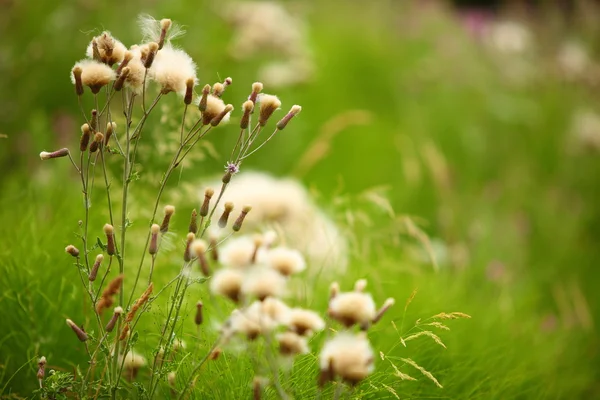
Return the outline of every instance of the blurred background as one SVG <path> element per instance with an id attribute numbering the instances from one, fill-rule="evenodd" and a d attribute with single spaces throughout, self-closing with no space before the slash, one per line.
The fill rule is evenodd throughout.
<path id="1" fill-rule="evenodd" d="M 184 26 L 187 34 L 176 42 L 196 60 L 201 85 L 233 77 L 226 100 L 245 99 L 254 80 L 263 80 L 266 92 L 279 94 L 285 110 L 293 104 L 303 105 L 302 115 L 245 167 L 298 178 L 315 194 L 318 203 L 357 239 L 353 263 L 377 279 L 401 304 L 415 287 L 420 288 L 413 312 L 464 311 L 474 316 L 450 335 L 448 349 L 434 369 L 446 383 L 444 391 L 407 384 L 396 390 L 413 399 L 434 393 L 443 398 L 600 398 L 600 343 L 597 332 L 600 243 L 600 5 L 591 1 L 357 1 L 347 0 L 256 2 L 243 1 L 39 1 L 1 0 L 0 29 L 0 256 L 0 387 L 6 395 L 26 396 L 37 384 L 30 359 L 59 341 L 65 307 L 76 294 L 69 282 L 77 275 L 55 260 L 74 229 L 63 224 L 71 208 L 80 206 L 75 176 L 64 162 L 40 163 L 39 151 L 76 146 L 81 119 L 68 71 L 81 58 L 92 35 L 107 29 L 128 46 L 142 39 L 135 19 L 141 13 L 170 18 Z M 185 172 L 187 181 L 202 183 L 202 177 L 222 171 L 222 156 Z M 215 153 L 224 152 L 236 137 L 226 134 L 215 138 Z M 435 255 L 437 269 L 430 264 L 418 243 L 426 243 L 427 253 Z M 348 218 L 348 208 L 368 214 L 364 219 Z"/>

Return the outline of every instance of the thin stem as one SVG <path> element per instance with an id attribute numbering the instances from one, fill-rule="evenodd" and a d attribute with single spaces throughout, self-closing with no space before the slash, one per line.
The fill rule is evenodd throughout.
<path id="1" fill-rule="evenodd" d="M 241 157 L 240 160 L 243 160 L 253 154 L 259 150 L 267 143 L 272 139 L 279 130 L 279 129 L 276 128 L 272 134 L 262 143 L 259 146 L 249 153 L 246 154 Z"/>
<path id="2" fill-rule="evenodd" d="M 190 387 L 193 380 L 196 375 L 205 363 L 209 358 L 210 356 L 218 346 L 221 340 L 221 337 L 219 337 L 197 366 L 195 367 L 180 393 L 177 400 L 182 400 L 186 392 Z"/>

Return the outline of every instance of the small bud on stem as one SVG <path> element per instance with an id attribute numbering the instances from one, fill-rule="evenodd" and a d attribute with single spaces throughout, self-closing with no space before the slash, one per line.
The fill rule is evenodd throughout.
<path id="1" fill-rule="evenodd" d="M 202 96 L 199 103 L 199 109 L 202 113 L 206 110 L 207 106 L 208 96 L 210 92 L 211 88 L 210 85 L 206 84 L 203 88 L 202 92 Z"/>
<path id="2" fill-rule="evenodd" d="M 210 201 L 212 197 L 214 194 L 214 189 L 208 187 L 205 191 L 204 200 L 200 210 L 200 215 L 201 217 L 205 217 L 208 215 L 210 206 Z"/>
<path id="3" fill-rule="evenodd" d="M 97 132 L 94 136 L 94 139 L 89 148 L 90 153 L 95 153 L 100 147 L 104 140 L 104 136 L 101 132 Z"/>
<path id="4" fill-rule="evenodd" d="M 89 274 L 88 278 L 90 282 L 92 282 L 96 280 L 97 274 L 100 266 L 103 261 L 104 256 L 102 254 L 98 254 L 96 257 L 95 262 Z"/>
<path id="5" fill-rule="evenodd" d="M 64 157 L 69 155 L 69 151 L 67 148 L 63 148 L 52 152 L 46 152 L 44 151 L 40 153 L 40 156 L 41 160 L 45 160 Z"/>
<path id="6" fill-rule="evenodd" d="M 42 382 L 45 376 L 45 367 L 47 362 L 46 357 L 42 356 L 38 361 L 38 365 L 37 378 L 39 382 L 40 388 L 42 388 Z"/>
<path id="7" fill-rule="evenodd" d="M 148 44 L 149 51 L 147 56 L 144 62 L 144 67 L 147 69 L 151 68 L 157 52 L 159 48 L 158 44 L 154 42 L 152 42 Z"/>
<path id="8" fill-rule="evenodd" d="M 84 123 L 81 127 L 82 134 L 80 140 L 80 151 L 86 151 L 88 147 L 89 142 L 91 135 L 91 131 L 90 126 L 86 123 Z"/>
<path id="9" fill-rule="evenodd" d="M 123 87 L 126 80 L 129 75 L 130 71 L 130 67 L 124 67 L 116 80 L 114 84 L 114 90 L 116 91 L 120 91 Z"/>
<path id="10" fill-rule="evenodd" d="M 218 241 L 216 236 L 211 235 L 210 239 L 211 259 L 216 262 L 219 260 Z"/>
<path id="11" fill-rule="evenodd" d="M 210 270 L 206 256 L 207 245 L 205 241 L 198 239 L 191 244 L 191 248 L 192 254 L 196 256 L 199 262 L 200 268 L 202 273 L 205 277 L 210 276 Z"/>
<path id="12" fill-rule="evenodd" d="M 72 320 L 68 319 L 66 319 L 66 321 L 67 325 L 71 328 L 81 342 L 84 342 L 88 340 L 88 336 L 83 329 L 76 325 Z"/>
<path id="13" fill-rule="evenodd" d="M 65 249 L 65 252 L 76 258 L 79 257 L 80 252 L 76 247 L 72 245 L 68 245 Z"/>
<path id="14" fill-rule="evenodd" d="M 90 125 L 90 129 L 95 132 L 97 130 L 98 126 L 98 111 L 95 109 L 94 108 L 91 112 Z"/>
<path id="15" fill-rule="evenodd" d="M 294 105 L 286 115 L 278 122 L 276 126 L 278 130 L 283 130 L 287 125 L 292 118 L 298 114 L 301 110 L 301 106 L 295 105 Z"/>
<path id="16" fill-rule="evenodd" d="M 240 214 L 234 223 L 232 228 L 234 232 L 238 232 L 241 228 L 243 223 L 246 216 L 250 211 L 252 207 L 250 206 L 244 206 Z"/>
<path id="17" fill-rule="evenodd" d="M 389 309 L 390 308 L 394 305 L 395 301 L 393 298 L 388 298 L 384 303 L 380 310 L 379 310 L 374 318 L 373 317 L 372 323 L 374 324 L 378 322 Z"/>
<path id="18" fill-rule="evenodd" d="M 84 92 L 84 90 L 82 82 L 82 78 L 81 78 L 83 70 L 80 66 L 75 66 L 72 70 L 73 78 L 74 76 L 76 95 L 81 96 Z"/>
<path id="19" fill-rule="evenodd" d="M 223 110 L 218 115 L 211 119 L 210 124 L 213 126 L 218 126 L 228 113 L 229 113 L 233 110 L 233 106 L 231 104 L 227 104 Z"/>
<path id="20" fill-rule="evenodd" d="M 225 87 L 222 83 L 218 82 L 214 84 L 212 88 L 212 94 L 217 97 L 221 97 L 225 89 Z"/>
<path id="21" fill-rule="evenodd" d="M 254 103 L 250 100 L 245 101 L 242 106 L 243 112 L 243 113 L 242 117 L 240 121 L 240 128 L 245 130 L 248 126 L 250 122 L 250 116 L 254 109 Z"/>
<path id="22" fill-rule="evenodd" d="M 112 316 L 105 328 L 106 332 L 112 332 L 118 320 L 118 319 L 123 313 L 124 312 L 122 307 L 119 306 L 115 308 Z"/>
<path id="23" fill-rule="evenodd" d="M 186 82 L 186 90 L 184 98 L 184 104 L 189 105 L 192 101 L 194 84 L 195 82 L 193 78 L 189 78 Z"/>
<path id="24" fill-rule="evenodd" d="M 187 235 L 186 240 L 186 245 L 184 253 L 184 261 L 187 262 L 191 261 L 192 257 L 191 250 L 191 246 L 192 242 L 195 240 L 195 233 L 191 232 L 190 231 Z"/>
<path id="25" fill-rule="evenodd" d="M 164 217 L 160 227 L 160 233 L 164 233 L 168 232 L 169 228 L 170 220 L 175 211 L 175 207 L 171 205 L 167 205 L 164 209 Z"/>
<path id="26" fill-rule="evenodd" d="M 165 41 L 166 35 L 168 31 L 171 27 L 173 22 L 169 19 L 162 19 L 160 22 L 161 27 L 161 31 L 158 43 L 158 50 L 162 49 Z"/>
<path id="27" fill-rule="evenodd" d="M 256 82 L 252 84 L 252 90 L 251 94 L 248 99 L 248 100 L 252 101 L 253 104 L 255 104 L 257 99 L 258 94 L 263 90 L 263 84 L 260 82 Z"/>
<path id="28" fill-rule="evenodd" d="M 105 224 L 103 228 L 103 230 L 106 236 L 107 241 L 106 248 L 107 253 L 109 256 L 113 256 L 116 252 L 116 248 L 114 234 L 114 230 L 113 226 L 109 224 Z"/>
<path id="29" fill-rule="evenodd" d="M 115 122 L 109 122 L 108 124 L 107 122 L 106 134 L 104 140 L 104 144 L 105 146 L 108 145 L 110 139 L 113 134 L 116 130 L 117 125 L 116 124 Z"/>
<path id="30" fill-rule="evenodd" d="M 194 321 L 196 325 L 200 326 L 203 322 L 203 303 L 200 301 L 199 301 L 196 306 L 197 309 Z"/>
<path id="31" fill-rule="evenodd" d="M 268 120 L 275 111 L 281 107 L 281 102 L 275 95 L 261 94 L 259 101 L 260 105 L 259 110 L 259 126 L 265 126 Z"/>
<path id="32" fill-rule="evenodd" d="M 227 225 L 229 217 L 234 207 L 233 203 L 231 202 L 226 202 L 224 205 L 224 210 L 221 216 L 218 221 L 218 226 L 221 228 L 225 228 Z"/>
<path id="33" fill-rule="evenodd" d="M 158 234 L 160 231 L 160 226 L 157 224 L 153 224 L 151 227 L 151 237 L 149 246 L 148 250 L 149 254 L 153 255 L 157 253 L 158 251 Z"/>
<path id="34" fill-rule="evenodd" d="M 195 234 L 198 230 L 197 221 L 197 214 L 198 216 L 196 209 L 193 209 L 191 214 L 189 227 L 188 228 L 188 232 L 193 233 Z"/>

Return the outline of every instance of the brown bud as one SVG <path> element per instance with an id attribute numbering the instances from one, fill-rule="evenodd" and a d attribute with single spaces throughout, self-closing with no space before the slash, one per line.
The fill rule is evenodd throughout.
<path id="1" fill-rule="evenodd" d="M 218 221 L 218 226 L 221 228 L 225 228 L 227 225 L 230 213 L 231 213 L 234 207 L 233 203 L 231 202 L 226 202 L 224 206 L 224 210 L 221 216 Z"/>
<path id="2" fill-rule="evenodd" d="M 107 123 L 106 133 L 104 141 L 104 144 L 107 145 L 110 139 L 115 131 L 117 126 L 115 122 L 111 122 Z"/>
<path id="3" fill-rule="evenodd" d="M 210 239 L 211 259 L 215 262 L 219 260 L 218 241 L 216 236 L 211 236 Z"/>
<path id="4" fill-rule="evenodd" d="M 103 230 L 106 236 L 107 241 L 106 250 L 108 255 L 111 256 L 115 254 L 116 252 L 116 248 L 114 234 L 114 230 L 113 226 L 109 224 L 105 224 L 103 228 Z"/>
<path id="5" fill-rule="evenodd" d="M 170 220 L 175 211 L 175 207 L 171 205 L 167 205 L 164 209 L 164 217 L 162 222 L 160 226 L 160 233 L 164 233 L 168 232 L 169 228 Z"/>
<path id="6" fill-rule="evenodd" d="M 98 111 L 95 109 L 94 108 L 91 112 L 90 125 L 90 129 L 95 132 L 98 128 Z"/>
<path id="7" fill-rule="evenodd" d="M 130 68 L 128 67 L 124 67 L 115 82 L 114 86 L 114 90 L 116 91 L 120 91 L 123 87 L 126 80 L 130 72 Z"/>
<path id="8" fill-rule="evenodd" d="M 112 332 L 117 322 L 119 317 L 124 313 L 123 308 L 119 306 L 115 308 L 112 316 L 105 328 L 106 332 Z"/>
<path id="9" fill-rule="evenodd" d="M 40 156 L 41 160 L 45 160 L 64 157 L 69 155 L 69 151 L 67 148 L 63 148 L 52 152 L 46 152 L 44 151 L 40 153 Z"/>
<path id="10" fill-rule="evenodd" d="M 93 59 L 99 62 L 102 62 L 102 58 L 99 52 L 98 44 L 96 40 L 92 40 L 92 51 Z"/>
<path id="11" fill-rule="evenodd" d="M 94 134 L 94 139 L 89 148 L 90 153 L 94 153 L 99 149 L 101 145 L 104 140 L 104 136 L 101 132 L 96 132 L 95 136 Z"/>
<path id="12" fill-rule="evenodd" d="M 257 98 L 258 94 L 262 91 L 263 87 L 263 84 L 260 82 L 254 82 L 252 86 L 252 92 L 248 99 L 249 100 L 253 102 L 255 105 Z"/>
<path id="13" fill-rule="evenodd" d="M 221 353 L 222 353 L 222 349 L 218 347 L 217 346 L 210 354 L 209 359 L 214 361 L 214 360 L 218 359 Z"/>
<path id="14" fill-rule="evenodd" d="M 250 206 L 244 206 L 241 213 L 240 214 L 234 223 L 232 229 L 236 232 L 240 230 L 246 216 L 250 211 L 252 207 Z"/>
<path id="15" fill-rule="evenodd" d="M 116 72 L 117 76 L 119 76 L 122 72 L 122 71 L 129 63 L 133 57 L 133 55 L 130 51 L 126 51 L 124 54 L 124 56 L 123 60 L 119 65 L 115 72 Z"/>
<path id="16" fill-rule="evenodd" d="M 295 116 L 301 111 L 301 107 L 297 105 L 294 105 L 286 115 L 278 122 L 276 126 L 278 130 L 283 130 L 287 125 L 291 119 Z"/>
<path id="17" fill-rule="evenodd" d="M 205 191 L 205 195 L 203 203 L 200 210 L 200 216 L 204 217 L 208 215 L 210 206 L 210 201 L 212 197 L 214 194 L 214 190 L 211 188 L 207 188 Z"/>
<path id="18" fill-rule="evenodd" d="M 186 90 L 184 98 L 184 104 L 188 105 L 191 104 L 193 95 L 193 90 L 195 82 L 194 78 L 189 78 L 186 82 Z"/>
<path id="19" fill-rule="evenodd" d="M 250 116 L 253 111 L 254 107 L 254 103 L 250 100 L 245 101 L 242 106 L 243 112 L 243 114 L 241 119 L 240 124 L 241 129 L 246 129 L 248 126 L 250 122 Z"/>
<path id="20" fill-rule="evenodd" d="M 197 221 L 197 214 L 198 216 L 196 209 L 193 209 L 191 214 L 190 223 L 188 228 L 188 232 L 193 233 L 195 234 L 198 230 Z"/>
<path id="21" fill-rule="evenodd" d="M 80 151 L 86 151 L 88 147 L 89 142 L 91 135 L 91 131 L 90 126 L 86 123 L 84 124 L 83 124 L 81 128 L 82 134 L 80 140 Z"/>
<path id="22" fill-rule="evenodd" d="M 145 68 L 151 68 L 153 62 L 155 58 L 157 52 L 159 48 L 158 44 L 154 42 L 152 42 L 148 44 L 149 51 L 144 63 Z"/>
<path id="23" fill-rule="evenodd" d="M 84 342 L 88 340 L 88 336 L 84 331 L 84 330 L 75 324 L 72 320 L 68 319 L 66 319 L 66 321 L 67 325 L 71 328 L 81 342 Z"/>
<path id="24" fill-rule="evenodd" d="M 206 256 L 207 246 L 205 241 L 199 239 L 192 242 L 191 247 L 191 253 L 197 257 L 200 267 L 201 271 L 205 277 L 210 275 L 210 270 Z"/>
<path id="25" fill-rule="evenodd" d="M 203 322 L 203 304 L 200 300 L 196 305 L 197 309 L 194 321 L 196 325 L 201 325 Z"/>
<path id="26" fill-rule="evenodd" d="M 157 253 L 158 251 L 158 234 L 160 231 L 160 226 L 157 224 L 153 224 L 151 227 L 151 237 L 149 246 L 148 250 L 149 254 L 153 255 Z"/>
<path id="27" fill-rule="evenodd" d="M 255 377 L 253 381 L 253 400 L 261 400 L 262 396 L 262 387 L 261 380 L 257 377 Z"/>
<path id="28" fill-rule="evenodd" d="M 82 77 L 82 68 L 78 66 L 75 66 L 72 70 L 73 78 L 74 76 L 76 95 L 81 96 L 84 92 L 81 75 Z"/>
<path id="29" fill-rule="evenodd" d="M 195 239 L 195 233 L 190 232 L 187 234 L 186 241 L 186 245 L 184 253 L 184 261 L 187 262 L 191 261 L 192 257 L 191 250 L 191 245 L 192 243 Z"/>
<path id="30" fill-rule="evenodd" d="M 78 257 L 80 253 L 78 249 L 74 246 L 72 245 L 68 245 L 65 249 L 65 251 L 69 254 L 74 257 Z"/>
<path id="31" fill-rule="evenodd" d="M 231 85 L 232 83 L 232 79 L 231 77 L 227 77 L 224 81 L 223 84 L 225 88 Z"/>
<path id="32" fill-rule="evenodd" d="M 158 43 L 158 48 L 159 50 L 163 48 L 164 42 L 168 31 L 172 25 L 172 21 L 169 19 L 162 19 L 160 22 L 161 28 L 161 32 Z"/>
<path id="33" fill-rule="evenodd" d="M 202 96 L 199 102 L 199 109 L 202 113 L 206 110 L 207 104 L 208 95 L 209 95 L 211 89 L 210 85 L 206 84 L 203 88 L 202 92 Z"/>
<path id="34" fill-rule="evenodd" d="M 119 340 L 122 341 L 126 339 L 128 335 L 130 330 L 130 326 L 129 324 L 125 324 L 123 328 L 119 337 Z"/>
<path id="35" fill-rule="evenodd" d="M 225 89 L 224 85 L 222 83 L 218 82 L 214 84 L 212 88 L 212 94 L 217 97 L 221 97 Z"/>
<path id="36" fill-rule="evenodd" d="M 211 119 L 210 124 L 213 126 L 218 126 L 225 117 L 233 110 L 233 106 L 231 104 L 227 104 L 223 110 L 218 115 Z"/>
<path id="37" fill-rule="evenodd" d="M 88 277 L 89 281 L 93 282 L 96 279 L 99 268 L 102 262 L 104 257 L 102 254 L 98 254 L 96 257 L 95 261 L 91 270 Z"/>

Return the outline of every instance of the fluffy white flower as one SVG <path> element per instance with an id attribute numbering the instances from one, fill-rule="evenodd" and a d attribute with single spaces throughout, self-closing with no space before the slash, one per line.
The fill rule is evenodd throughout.
<path id="1" fill-rule="evenodd" d="M 252 265 L 256 249 L 256 243 L 251 237 L 245 236 L 231 239 L 226 241 L 222 247 L 219 247 L 219 261 L 224 265 L 233 268 L 246 268 Z"/>
<path id="2" fill-rule="evenodd" d="M 276 337 L 279 347 L 280 353 L 284 356 L 292 356 L 309 353 L 309 349 L 306 338 L 297 334 L 293 332 L 288 331 L 277 335 Z"/>
<path id="3" fill-rule="evenodd" d="M 224 268 L 216 271 L 210 282 L 210 288 L 211 292 L 217 295 L 221 295 L 226 297 L 237 303 L 240 299 L 242 283 L 245 275 L 239 270 L 228 268 Z"/>
<path id="4" fill-rule="evenodd" d="M 337 335 L 325 343 L 321 351 L 319 358 L 320 367 L 322 371 L 327 371 L 332 378 L 338 376 L 343 380 L 352 384 L 356 384 L 368 376 L 374 370 L 374 354 L 369 342 L 364 333 L 355 334 L 344 332 Z"/>
<path id="5" fill-rule="evenodd" d="M 260 300 L 264 300 L 268 297 L 281 297 L 285 294 L 286 286 L 286 279 L 280 274 L 271 268 L 259 266 L 251 269 L 247 274 L 242 286 L 242 293 L 247 296 L 253 296 Z"/>
<path id="6" fill-rule="evenodd" d="M 362 325 L 367 325 L 373 320 L 376 315 L 376 306 L 370 294 L 359 292 L 344 292 L 336 295 L 330 302 L 328 311 L 330 316 L 348 327 L 355 324 Z"/>
<path id="7" fill-rule="evenodd" d="M 292 330 L 300 335 L 309 335 L 315 332 L 323 330 L 325 327 L 325 322 L 315 311 L 298 308 L 295 308 L 290 311 L 288 325 Z"/>
<path id="8" fill-rule="evenodd" d="M 105 31 L 98 36 L 94 37 L 92 41 L 89 44 L 86 50 L 86 56 L 91 59 L 93 58 L 93 43 L 96 42 L 101 61 L 111 66 L 116 63 L 122 62 L 126 51 L 126 46 L 111 35 L 110 32 Z"/>
<path id="9" fill-rule="evenodd" d="M 81 80 L 82 84 L 89 87 L 93 93 L 97 93 L 102 87 L 115 80 L 116 74 L 114 70 L 106 64 L 93 60 L 84 59 L 75 64 L 74 68 L 81 68 Z M 71 80 L 74 85 L 75 83 L 75 79 L 73 74 L 71 74 Z"/>
<path id="10" fill-rule="evenodd" d="M 269 266 L 285 276 L 289 276 L 302 271 L 306 268 L 306 264 L 304 258 L 300 252 L 296 250 L 281 246 L 269 250 L 264 254 L 264 258 L 261 259 Z"/>
<path id="11" fill-rule="evenodd" d="M 152 79 L 161 85 L 163 93 L 167 93 L 173 91 L 184 97 L 186 90 L 186 83 L 188 79 L 193 79 L 195 84 L 197 80 L 196 73 L 196 66 L 191 57 L 183 50 L 174 48 L 169 45 L 167 45 L 157 52 L 149 72 Z"/>

